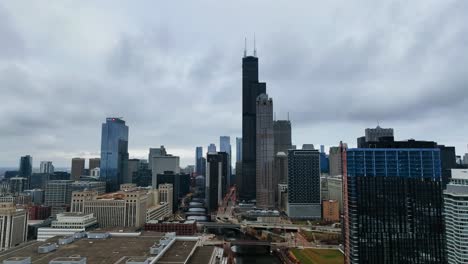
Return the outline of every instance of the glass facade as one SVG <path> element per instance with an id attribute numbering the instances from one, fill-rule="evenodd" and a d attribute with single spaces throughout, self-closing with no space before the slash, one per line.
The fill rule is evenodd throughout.
<path id="1" fill-rule="evenodd" d="M 107 118 L 106 123 L 102 124 L 101 151 L 100 178 L 104 181 L 106 181 L 106 188 L 108 192 L 111 192 L 119 190 L 120 186 L 123 182 L 125 173 L 127 173 L 128 151 L 128 126 L 126 126 L 124 120 L 117 118 Z"/>
<path id="2" fill-rule="evenodd" d="M 442 193 L 440 149 L 347 149 L 346 158 L 347 168 L 344 176 L 347 197 L 346 201 L 345 232 L 345 241 L 346 263 L 446 263 L 446 254 L 444 246 L 444 228 L 442 210 L 443 206 Z"/>

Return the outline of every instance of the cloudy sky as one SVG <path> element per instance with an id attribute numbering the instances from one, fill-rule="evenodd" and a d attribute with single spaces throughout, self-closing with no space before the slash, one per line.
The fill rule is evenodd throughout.
<path id="1" fill-rule="evenodd" d="M 101 123 L 109 116 L 123 116 L 130 128 L 129 148 L 131 157 L 142 158 L 147 156 L 148 148 L 165 145 L 170 153 L 180 155 L 182 165 L 193 164 L 195 146 L 219 142 L 219 135 L 229 135 L 234 146 L 234 138 L 241 135 L 241 59 L 244 47 L 244 37 L 248 36 L 248 51 L 253 52 L 253 35 L 256 34 L 261 80 L 267 82 L 267 91 L 273 99 L 277 119 L 285 119 L 289 111 L 293 126 L 293 143 L 299 145 L 306 143 L 334 145 L 343 140 L 354 146 L 366 127 L 375 127 L 379 121 L 382 127 L 394 127 L 397 139 L 435 140 L 442 144 L 456 145 L 458 155 L 466 152 L 468 125 L 466 118 L 468 105 L 468 0 L 381 1 L 290 1 L 110 1 L 14 1 L 1 1 L 0 9 L 0 166 L 17 166 L 20 155 L 31 154 L 37 167 L 40 160 L 52 160 L 56 166 L 70 166 L 70 159 L 76 156 L 91 157 L 99 155 Z"/>

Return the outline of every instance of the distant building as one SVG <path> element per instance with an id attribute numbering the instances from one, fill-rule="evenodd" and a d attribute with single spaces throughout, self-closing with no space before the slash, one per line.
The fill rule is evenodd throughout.
<path id="1" fill-rule="evenodd" d="M 240 137 L 236 137 L 236 163 L 242 161 L 242 138 Z M 236 172 L 237 174 L 237 171 Z"/>
<path id="2" fill-rule="evenodd" d="M 28 215 L 28 211 L 24 209 L 17 209 L 13 203 L 0 203 L 0 237 L 3 239 L 0 239 L 0 252 L 16 246 L 27 241 L 28 225 L 27 227 Z"/>
<path id="3" fill-rule="evenodd" d="M 172 184 L 164 183 L 166 184 L 161 184 L 158 186 L 159 196 L 159 201 L 163 203 L 167 203 L 169 206 L 169 208 L 174 208 L 173 203 L 174 198 L 173 200 L 174 191 L 173 186 Z M 173 213 L 172 209 L 171 211 L 171 215 Z"/>
<path id="4" fill-rule="evenodd" d="M 255 56 L 249 56 L 245 55 L 242 59 L 242 173 L 241 171 L 242 179 L 239 181 L 243 184 L 239 188 L 239 197 L 243 200 L 251 200 L 256 198 L 256 133 L 256 123 L 257 119 L 256 114 L 256 102 L 259 95 L 266 93 L 266 83 L 259 82 L 258 58 Z"/>
<path id="5" fill-rule="evenodd" d="M 32 203 L 36 205 L 42 205 L 44 202 L 44 197 L 45 193 L 44 190 L 40 189 L 33 189 L 29 190 L 25 190 L 24 192 L 25 194 L 29 194 L 31 198 Z"/>
<path id="6" fill-rule="evenodd" d="M 172 210 L 175 211 L 178 209 L 178 200 L 186 195 L 190 190 L 190 175 L 186 174 L 175 174 L 171 171 L 168 171 L 162 174 L 158 174 L 156 180 L 156 185 L 152 187 L 157 189 L 159 185 L 169 183 L 167 184 L 172 184 L 173 188 L 173 206 Z"/>
<path id="7" fill-rule="evenodd" d="M 133 181 L 133 175 L 139 170 L 140 166 L 140 160 L 138 159 L 129 159 L 128 162 L 128 170 L 125 176 L 126 176 L 124 180 L 123 179 L 123 183 L 132 183 Z"/>
<path id="8" fill-rule="evenodd" d="M 98 178 L 100 178 L 100 169 L 99 167 L 95 167 L 97 168 L 92 168 L 94 169 L 90 170 L 90 176 Z"/>
<path id="9" fill-rule="evenodd" d="M 208 149 L 208 153 L 215 153 L 217 152 L 216 147 L 217 146 L 213 143 L 212 143 L 208 146 L 207 151 Z"/>
<path id="10" fill-rule="evenodd" d="M 256 120 L 256 189 L 256 207 L 264 209 L 270 209 L 275 207 L 275 187 L 278 183 L 278 179 L 275 179 L 273 174 L 274 152 L 273 116 L 273 101 L 266 94 L 262 94 L 257 97 Z"/>
<path id="11" fill-rule="evenodd" d="M 329 158 L 327 154 L 325 153 L 324 149 L 324 145 L 321 145 L 320 154 L 320 163 L 321 173 L 329 174 Z"/>
<path id="12" fill-rule="evenodd" d="M 30 179 L 29 188 L 32 189 L 45 189 L 45 187 L 48 181 L 52 178 L 54 174 L 44 173 L 33 173 Z"/>
<path id="13" fill-rule="evenodd" d="M 274 152 L 275 156 L 278 152 L 280 152 L 288 153 L 288 150 L 292 148 L 291 124 L 289 120 L 277 120 L 273 122 L 274 138 Z"/>
<path id="14" fill-rule="evenodd" d="M 109 192 L 118 190 L 121 183 L 123 183 L 127 170 L 129 153 L 128 155 L 128 138 L 129 128 L 125 125 L 125 121 L 119 118 L 107 118 L 105 123 L 102 124 L 101 148 L 100 169 L 100 176 L 102 180 L 106 182 L 106 188 Z"/>
<path id="15" fill-rule="evenodd" d="M 150 165 L 144 160 L 140 160 L 139 169 L 135 172 L 133 173 L 132 178 L 132 182 L 136 184 L 138 186 L 144 187 L 151 186 L 152 184 L 152 172 L 150 168 L 148 166 Z"/>
<path id="16" fill-rule="evenodd" d="M 223 186 L 223 168 L 226 164 L 223 164 L 223 153 L 226 157 L 228 155 L 223 152 L 217 153 L 207 153 L 207 167 L 205 183 L 206 185 L 206 189 L 205 193 L 207 209 L 211 212 L 217 210 L 219 202 L 221 201 L 223 197 L 222 195 L 224 187 Z"/>
<path id="17" fill-rule="evenodd" d="M 196 171 L 197 175 L 203 175 L 203 177 L 206 173 L 206 160 L 203 156 L 203 147 L 199 146 L 200 147 L 196 147 Z"/>
<path id="18" fill-rule="evenodd" d="M 49 206 L 39 205 L 35 205 L 30 207 L 29 208 L 29 220 L 44 220 L 50 217 L 51 215 L 51 207 Z"/>
<path id="19" fill-rule="evenodd" d="M 227 153 L 227 165 L 226 163 L 227 169 L 226 184 L 228 189 L 231 185 L 232 165 L 232 154 L 230 141 L 230 137 L 228 136 L 221 136 L 220 139 L 220 152 L 223 152 Z"/>
<path id="20" fill-rule="evenodd" d="M 100 158 L 90 158 L 89 161 L 89 169 L 90 173 L 93 169 L 97 168 L 100 168 Z"/>
<path id="21" fill-rule="evenodd" d="M 343 161 L 346 168 L 343 175 L 344 211 L 343 225 L 344 241 L 345 263 L 446 263 L 447 257 L 445 247 L 445 234 L 442 210 L 443 202 L 442 192 L 441 151 L 437 148 L 396 148 L 363 148 L 349 149 L 343 152 Z"/>
<path id="22" fill-rule="evenodd" d="M 444 192 L 444 212 L 446 231 L 446 239 L 447 247 L 448 263 L 455 264 L 468 263 L 468 252 L 462 249 L 468 244 L 468 230 L 464 227 L 467 223 L 466 219 L 468 218 L 468 169 L 452 169 L 452 178 Z"/>
<path id="23" fill-rule="evenodd" d="M 287 215 L 291 218 L 317 219 L 321 218 L 320 166 L 320 155 L 318 150 L 289 150 L 288 159 L 288 202 Z"/>
<path id="24" fill-rule="evenodd" d="M 324 221 L 331 222 L 339 222 L 340 220 L 340 216 L 339 205 L 338 201 L 334 200 L 324 200 L 322 203 L 322 218 Z"/>
<path id="25" fill-rule="evenodd" d="M 28 179 L 24 177 L 14 177 L 9 179 L 9 188 L 10 186 L 9 193 L 18 195 L 17 194 L 21 193 L 28 188 Z"/>
<path id="26" fill-rule="evenodd" d="M 20 159 L 20 164 L 19 168 L 18 177 L 26 178 L 28 183 L 28 186 L 25 188 L 29 188 L 29 185 L 30 179 L 32 175 L 32 157 L 29 155 L 25 155 L 27 156 L 22 156 Z"/>
<path id="27" fill-rule="evenodd" d="M 175 173 L 180 173 L 180 158 L 177 156 L 168 155 L 164 156 L 157 156 L 153 157 L 152 164 L 153 167 L 151 168 L 152 172 L 152 186 L 156 188 L 156 178 L 158 174 L 163 174 L 167 171 L 171 171 Z"/>
<path id="28" fill-rule="evenodd" d="M 71 186 L 72 192 L 79 191 L 89 190 L 90 191 L 97 191 L 99 195 L 105 193 L 106 191 L 106 183 L 101 181 L 75 181 L 71 183 Z"/>
<path id="29" fill-rule="evenodd" d="M 54 172 L 54 167 L 52 163 L 52 161 L 41 161 L 40 166 L 40 173 L 51 174 L 55 173 Z"/>
<path id="30" fill-rule="evenodd" d="M 45 191 L 45 205 L 52 207 L 52 215 L 54 215 L 61 212 L 65 212 L 70 205 L 71 201 L 72 186 L 73 180 L 58 180 L 56 181 L 49 181 L 46 186 Z"/>
<path id="31" fill-rule="evenodd" d="M 329 175 L 332 176 L 343 175 L 342 160 L 340 148 L 339 146 L 333 146 L 335 147 L 331 147 L 330 146 L 328 159 L 329 163 Z M 342 147 L 343 148 L 347 148 L 347 144 L 343 142 Z"/>
<path id="32" fill-rule="evenodd" d="M 340 175 L 338 176 L 334 176 L 326 177 L 328 192 L 328 199 L 338 201 L 340 213 L 343 212 L 343 187 L 342 176 Z"/>
<path id="33" fill-rule="evenodd" d="M 375 127 L 377 128 L 366 128 L 365 131 L 365 136 L 357 139 L 359 140 L 357 142 L 358 148 L 364 148 L 363 144 L 364 145 L 367 142 L 375 142 L 380 140 L 380 138 L 385 137 L 394 137 L 394 132 L 393 128 L 382 128 L 379 126 Z"/>
<path id="34" fill-rule="evenodd" d="M 71 179 L 74 180 L 79 180 L 81 176 L 85 175 L 85 159 L 83 158 L 74 158 L 72 159 L 71 172 Z"/>

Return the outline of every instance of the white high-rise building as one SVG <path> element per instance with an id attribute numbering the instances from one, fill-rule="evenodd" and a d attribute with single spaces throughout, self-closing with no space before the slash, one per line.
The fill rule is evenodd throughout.
<path id="1" fill-rule="evenodd" d="M 457 264 L 468 263 L 468 230 L 467 226 L 468 220 L 468 169 L 452 169 L 452 178 L 445 191 L 444 192 L 444 213 L 446 229 L 446 237 L 448 261 L 449 264 Z"/>
<path id="2" fill-rule="evenodd" d="M 27 241 L 28 225 L 27 226 L 28 215 L 28 211 L 25 209 L 17 209 L 14 203 L 0 203 L 0 251 L 3 251 L 18 245 Z"/>
<path id="3" fill-rule="evenodd" d="M 52 163 L 52 161 L 41 161 L 40 166 L 40 173 L 54 174 L 54 167 Z"/>

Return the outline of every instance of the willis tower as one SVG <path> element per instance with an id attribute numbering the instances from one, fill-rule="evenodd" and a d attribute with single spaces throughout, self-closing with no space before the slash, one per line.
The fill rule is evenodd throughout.
<path id="1" fill-rule="evenodd" d="M 244 200 L 250 200 L 255 199 L 256 195 L 256 100 L 259 95 L 266 92 L 266 83 L 262 82 L 259 82 L 258 73 L 258 60 L 255 47 L 253 56 L 247 56 L 246 48 L 244 51 L 244 56 L 242 60 L 242 73 L 243 77 L 242 82 L 242 162 L 242 178 L 240 182 L 239 191 L 240 198 Z"/>

